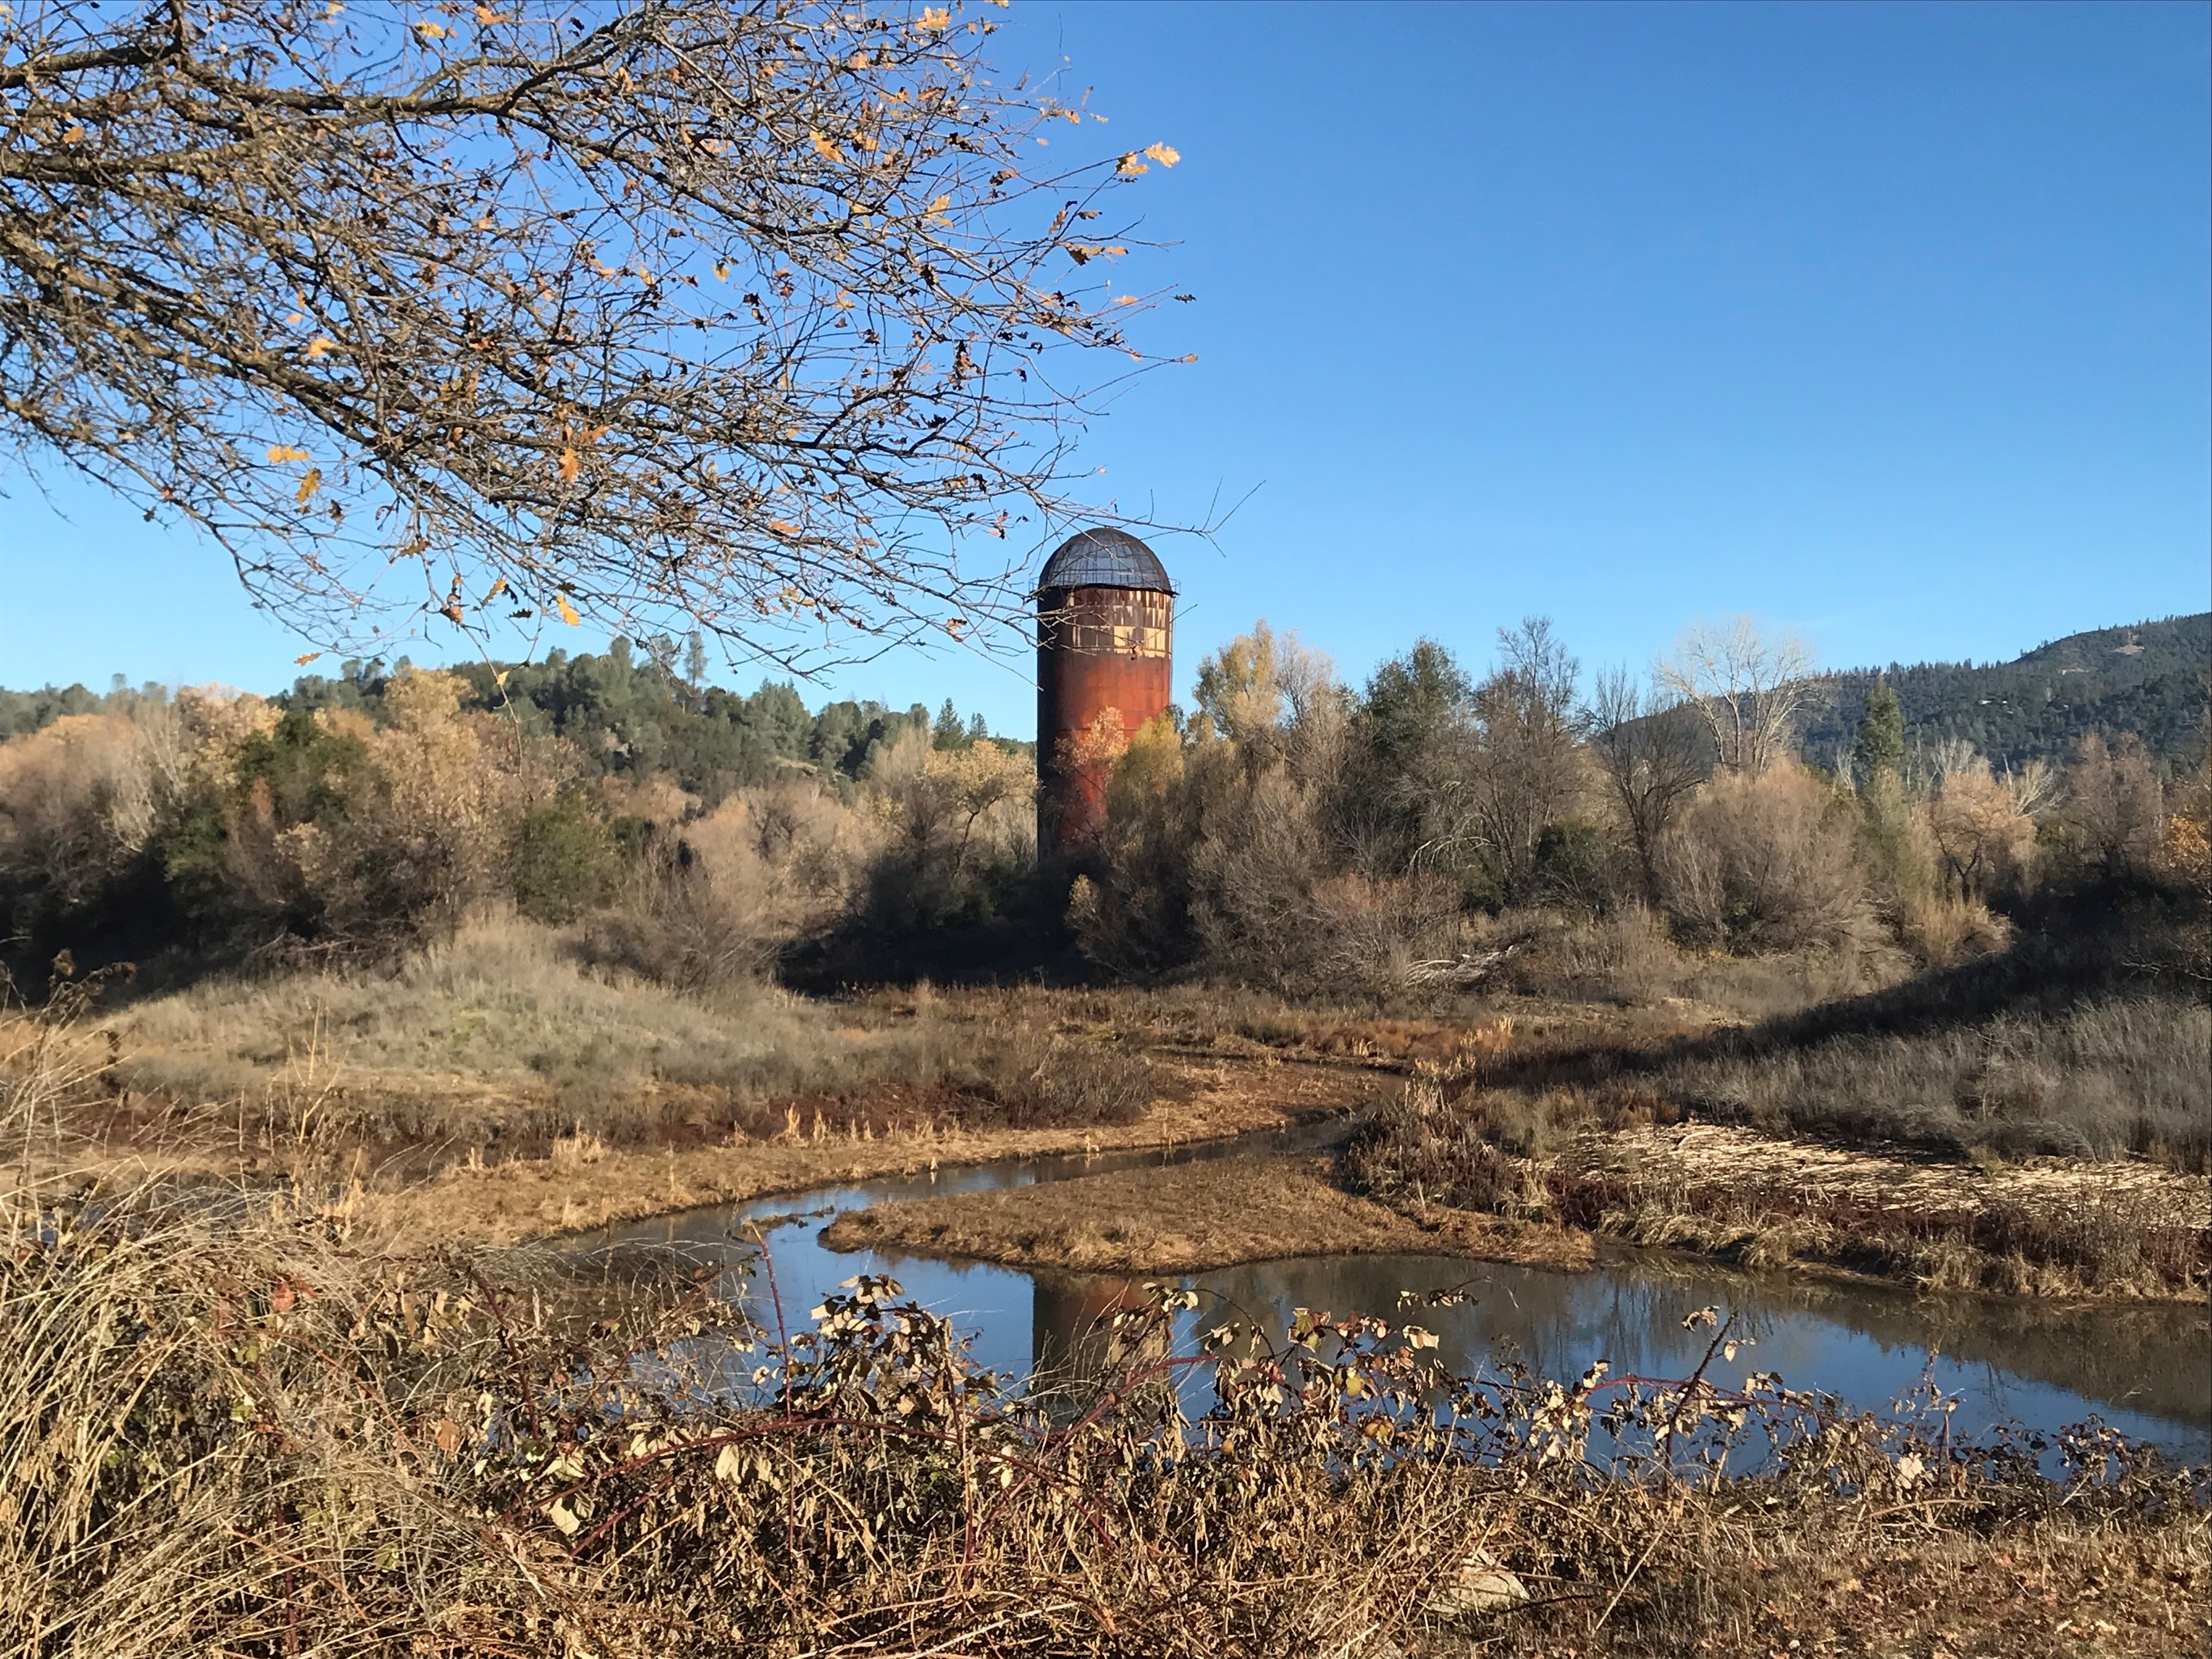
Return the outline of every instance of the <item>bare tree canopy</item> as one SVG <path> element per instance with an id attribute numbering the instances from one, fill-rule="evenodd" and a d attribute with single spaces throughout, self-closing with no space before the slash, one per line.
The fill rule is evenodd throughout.
<path id="1" fill-rule="evenodd" d="M 1060 174 L 1036 171 L 1045 137 L 1085 113 L 988 81 L 979 53 L 993 24 L 930 6 L 635 0 L 611 8 L 434 3 L 398 14 L 272 0 L 96 6 L 31 0 L 0 18 L 0 436 L 30 478 L 60 462 L 222 540 L 257 599 L 326 642 L 363 638 L 393 605 L 459 624 L 681 615 L 739 649 L 794 665 L 842 641 L 963 633 L 1006 608 L 1009 553 L 975 570 L 964 546 L 1028 518 L 1040 537 L 1064 510 L 1071 440 L 1103 386 L 1150 362 L 1121 331 L 1145 301 L 1101 280 L 1124 249 L 1100 223 L 1100 193 L 1179 158 L 1164 143 Z M 1092 359 L 1112 368 L 1087 386 L 1066 377 Z"/>
<path id="2" fill-rule="evenodd" d="M 1656 684 L 1648 690 L 1626 670 L 1614 667 L 1598 675 L 1593 699 L 1583 715 L 1591 754 L 1610 792 L 1635 854 L 1645 899 L 1656 904 L 1660 899 L 1657 855 L 1666 836 L 1711 773 L 1712 752 L 1708 727 L 1695 708 Z"/>
<path id="3" fill-rule="evenodd" d="M 1697 708 L 1705 719 L 1722 768 L 1758 775 L 1790 750 L 1813 662 L 1810 647 L 1795 634 L 1767 634 L 1748 616 L 1736 616 L 1719 625 L 1698 622 L 1682 634 L 1673 655 L 1656 664 L 1656 683 L 1668 694 Z"/>

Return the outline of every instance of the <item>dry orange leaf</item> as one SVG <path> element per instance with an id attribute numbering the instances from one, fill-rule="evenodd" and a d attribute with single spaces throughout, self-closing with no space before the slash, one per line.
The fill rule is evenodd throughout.
<path id="1" fill-rule="evenodd" d="M 556 593 L 555 603 L 558 613 L 563 622 L 572 627 L 580 624 L 580 617 L 565 595 Z"/>
<path id="2" fill-rule="evenodd" d="M 1165 167 L 1172 167 L 1181 160 L 1180 153 L 1172 147 L 1164 143 L 1155 143 L 1146 149 L 1143 154 Z"/>
<path id="3" fill-rule="evenodd" d="M 336 343 L 326 337 L 318 337 L 309 342 L 304 355 L 310 360 L 319 359 L 335 348 Z"/>
<path id="4" fill-rule="evenodd" d="M 561 453 L 558 464 L 559 475 L 565 481 L 573 481 L 578 477 L 580 472 L 580 459 L 574 447 L 568 447 Z"/>
<path id="5" fill-rule="evenodd" d="M 297 665 L 304 665 L 319 659 L 324 653 L 319 651 L 312 651 L 298 656 L 295 659 Z"/>
<path id="6" fill-rule="evenodd" d="M 280 444 L 270 447 L 266 453 L 268 461 L 274 464 L 299 460 L 306 460 L 309 459 L 307 452 L 295 447 Z"/>

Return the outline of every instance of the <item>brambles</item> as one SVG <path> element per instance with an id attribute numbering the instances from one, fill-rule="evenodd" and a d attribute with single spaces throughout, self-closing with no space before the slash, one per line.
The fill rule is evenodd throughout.
<path id="1" fill-rule="evenodd" d="M 1247 1655 L 1481 1639 L 1504 1652 L 1665 1653 L 1696 1636 L 1820 1619 L 1844 1568 L 1872 1576 L 1908 1540 L 1924 1572 L 1965 1574 L 1997 1554 L 2066 1581 L 2075 1556 L 2145 1562 L 2150 1585 L 2100 1604 L 2118 1620 L 2203 1595 L 2203 1486 L 2092 1425 L 2047 1443 L 1962 1444 L 1931 1418 L 1883 1423 L 1737 1370 L 1725 1322 L 1694 1377 L 1543 1379 L 1509 1363 L 1480 1383 L 1433 1374 L 1419 1323 L 1299 1310 L 1285 1334 L 1222 1324 L 1195 1354 L 1164 1340 L 1188 1293 L 1155 1291 L 1116 1315 L 1094 1350 L 1105 1366 L 1035 1396 L 978 1368 L 951 1328 L 878 1277 L 849 1281 L 779 1342 L 750 1328 L 677 1262 L 636 1258 L 617 1287 L 539 1252 L 398 1257 L 378 1249 L 338 1205 L 215 1209 L 139 1190 L 85 1204 L 14 1203 L 0 1218 L 0 1437 L 12 1475 L 0 1540 L 0 1620 L 34 1652 L 150 1656 L 223 1651 L 649 1653 L 1022 1649 L 1055 1659 L 1139 1652 Z"/>

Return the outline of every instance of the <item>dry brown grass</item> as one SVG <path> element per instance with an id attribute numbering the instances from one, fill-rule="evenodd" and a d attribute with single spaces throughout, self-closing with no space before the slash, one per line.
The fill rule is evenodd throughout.
<path id="1" fill-rule="evenodd" d="M 0 1655 L 13 1659 L 165 1659 L 204 1654 L 642 1659 L 664 1654 L 1128 1656 L 1724 1654 L 1790 1651 L 2185 1654 L 2199 1644 L 2212 1598 L 2203 1477 L 2160 1469 L 2093 1429 L 2063 1442 L 2068 1480 L 2047 1480 L 2033 1456 L 1861 1418 L 1761 1385 L 1741 1395 L 1694 1380 L 1453 1382 L 1424 1371 L 1418 1330 L 1301 1316 L 1288 1336 L 1170 1358 L 1161 1341 L 1179 1292 L 1129 1310 L 1079 1398 L 1024 1399 L 975 1370 L 948 1327 L 874 1279 L 832 1296 L 788 1344 L 768 1344 L 677 1261 L 646 1255 L 591 1279 L 552 1251 L 398 1248 L 358 1187 L 256 1193 L 75 1177 L 27 1185 L 22 1159 L 0 1206 Z M 105 1089 L 64 1009 L 0 1071 L 0 1116 L 51 1165 L 86 1147 L 51 1127 Z M 1187 1419 L 1170 1384 L 1191 1366 L 1213 1379 L 1217 1409 Z M 552 1160 L 587 1174 L 619 1157 L 574 1136 Z M 1751 1472 L 1685 1458 L 1735 1440 Z M 1613 1449 L 1591 1461 L 1601 1419 Z"/>
<path id="2" fill-rule="evenodd" d="M 1652 1655 L 1820 1650 L 2182 1654 L 2201 1633 L 2212 1583 L 2201 1485 L 2133 1459 L 2094 1431 L 2068 1443 L 2076 1477 L 2047 1481 L 2028 1458 L 1840 1415 L 1803 1396 L 1680 1383 L 1442 1382 L 1443 1416 L 1407 1408 L 1432 1389 L 1414 1329 L 1301 1316 L 1288 1335 L 1176 1359 L 1159 1342 L 1174 1296 L 1123 1315 L 1104 1376 L 1066 1406 L 1008 1395 L 968 1363 L 948 1327 L 872 1278 L 832 1296 L 789 1344 L 764 1343 L 683 1273 L 641 1261 L 625 1285 L 580 1282 L 543 1254 L 396 1255 L 338 1207 L 245 1206 L 226 1214 L 144 1191 L 0 1209 L 0 1439 L 10 1473 L 0 1535 L 0 1653 L 114 1659 L 191 1655 L 593 1656 L 1029 1653 L 1049 1659 L 1335 1653 Z M 1674 1451 L 1729 1441 L 1771 1449 L 1755 1474 L 1727 1474 Z M 1193 1364 L 1214 1376 L 1218 1408 L 1187 1419 L 1166 1385 Z M 1585 1462 L 1601 1416 L 1616 1449 Z"/>
<path id="3" fill-rule="evenodd" d="M 2029 1165 L 1978 1164 L 1824 1146 L 1732 1127 L 1621 1121 L 1602 1127 L 1599 1105 L 1575 1091 L 1453 1091 L 1425 1080 L 1381 1105 L 1359 1125 L 1344 1160 L 1351 1187 L 1402 1210 L 1438 1205 L 1605 1232 L 1640 1244 L 1692 1249 L 1753 1267 L 1815 1266 L 1900 1279 L 1929 1290 L 1968 1290 L 2016 1296 L 2204 1299 L 2212 1276 L 2212 1181 L 2147 1164 L 2099 1165 L 2047 1159 Z"/>
<path id="4" fill-rule="evenodd" d="M 1588 1234 L 1485 1216 L 1443 1212 L 1419 1220 L 1347 1194 L 1332 1179 L 1333 1158 L 1249 1158 L 1134 1170 L 1004 1190 L 883 1205 L 839 1217 L 823 1236 L 834 1249 L 894 1250 L 967 1258 L 1028 1268 L 1054 1268 L 1132 1275 L 1188 1272 L 1291 1256 L 1348 1254 L 1444 1255 L 1580 1268 L 1595 1259 Z"/>
<path id="5" fill-rule="evenodd" d="M 929 998 L 823 1003 L 742 980 L 708 995 L 686 995 L 632 975 L 587 967 L 555 931 L 510 918 L 479 921 L 388 971 L 357 969 L 218 980 L 135 1005 L 115 1018 L 123 1087 L 170 1100 L 229 1103 L 268 1142 L 270 1121 L 295 1137 L 308 1110 L 321 1137 L 542 1151 L 557 1136 L 588 1134 L 611 1144 L 788 1135 L 788 1113 L 843 1133 L 1130 1122 L 1144 1114 L 1154 1093 L 1141 1059 L 1112 1041 L 1073 1041 L 1019 1021 L 970 1020 Z"/>

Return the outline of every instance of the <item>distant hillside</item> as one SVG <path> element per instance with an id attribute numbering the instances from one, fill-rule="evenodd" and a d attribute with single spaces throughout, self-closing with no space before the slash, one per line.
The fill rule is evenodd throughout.
<path id="1" fill-rule="evenodd" d="M 2033 758 L 2058 762 L 2085 733 L 2136 732 L 2154 756 L 2177 766 L 2192 763 L 2203 751 L 2207 674 L 2212 674 L 2212 612 L 2075 634 L 2040 646 L 2010 662 L 1993 665 L 1921 664 L 1850 671 L 1821 677 L 1823 694 L 1802 724 L 1803 750 L 1810 759 L 1825 767 L 1850 748 L 1877 671 L 1887 675 L 1902 705 L 1909 745 L 1925 749 L 1949 738 L 1962 738 L 1992 760 L 2009 767 Z"/>

